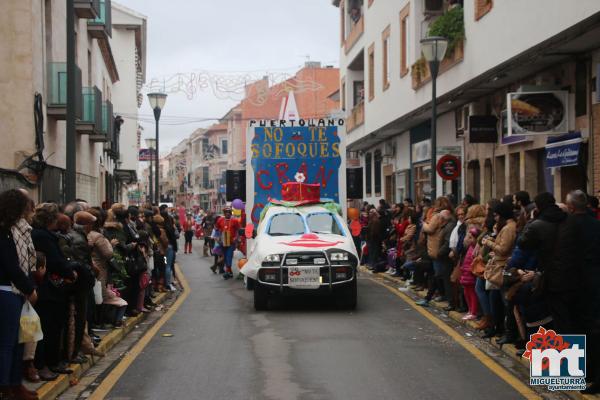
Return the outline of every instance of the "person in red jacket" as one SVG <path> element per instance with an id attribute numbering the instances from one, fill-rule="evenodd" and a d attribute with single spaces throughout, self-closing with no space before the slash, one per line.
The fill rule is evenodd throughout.
<path id="1" fill-rule="evenodd" d="M 232 211 L 230 207 L 226 207 L 223 211 L 224 217 L 218 220 L 215 226 L 221 233 L 220 243 L 223 249 L 225 268 L 225 272 L 222 277 L 226 280 L 233 277 L 232 270 L 232 265 L 233 253 L 236 247 L 236 243 L 240 226 L 240 220 L 232 217 Z"/>

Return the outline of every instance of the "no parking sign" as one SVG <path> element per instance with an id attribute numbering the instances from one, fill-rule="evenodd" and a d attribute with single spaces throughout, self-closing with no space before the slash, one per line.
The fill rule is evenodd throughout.
<path id="1" fill-rule="evenodd" d="M 461 174 L 461 166 L 460 159 L 455 156 L 447 154 L 441 157 L 438 161 L 436 167 L 437 172 L 440 177 L 445 180 L 454 180 L 459 178 Z"/>

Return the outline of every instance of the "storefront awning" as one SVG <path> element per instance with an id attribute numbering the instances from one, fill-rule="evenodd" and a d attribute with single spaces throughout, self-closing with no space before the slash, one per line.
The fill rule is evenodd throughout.
<path id="1" fill-rule="evenodd" d="M 579 164 L 579 155 L 581 144 L 583 141 L 579 132 L 575 132 L 560 136 L 561 137 L 548 138 L 545 148 L 546 158 L 546 168 L 550 168 L 574 166 Z"/>

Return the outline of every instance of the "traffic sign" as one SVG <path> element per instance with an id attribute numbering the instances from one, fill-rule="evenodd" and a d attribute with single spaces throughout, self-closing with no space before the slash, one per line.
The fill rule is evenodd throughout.
<path id="1" fill-rule="evenodd" d="M 459 178 L 461 174 L 461 166 L 460 159 L 453 155 L 446 154 L 439 159 L 437 163 L 436 168 L 438 174 L 442 179 L 447 180 L 454 180 Z"/>

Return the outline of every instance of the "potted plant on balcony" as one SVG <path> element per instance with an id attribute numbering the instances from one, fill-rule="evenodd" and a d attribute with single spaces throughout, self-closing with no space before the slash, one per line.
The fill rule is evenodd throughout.
<path id="1" fill-rule="evenodd" d="M 463 41 L 465 40 L 465 33 L 463 8 L 459 6 L 455 6 L 434 21 L 429 27 L 428 36 L 440 36 L 448 39 L 448 46 L 446 54 L 447 59 L 455 60 L 461 58 L 462 56 Z"/>
<path id="2" fill-rule="evenodd" d="M 411 67 L 411 72 L 412 82 L 413 88 L 419 87 L 429 76 L 429 70 L 425 59 L 422 55 Z"/>

